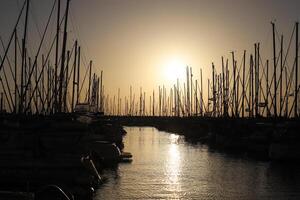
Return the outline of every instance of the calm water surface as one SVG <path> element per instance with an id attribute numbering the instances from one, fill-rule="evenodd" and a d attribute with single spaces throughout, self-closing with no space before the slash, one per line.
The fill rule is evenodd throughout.
<path id="1" fill-rule="evenodd" d="M 97 200 L 104 199 L 300 199 L 300 165 L 263 162 L 212 151 L 205 145 L 193 145 L 185 141 L 183 137 L 172 133 L 162 132 L 150 127 L 126 127 L 127 134 L 124 141 L 125 145 L 125 151 L 130 151 L 133 155 L 133 162 L 121 164 L 114 170 L 104 170 L 104 176 L 108 178 L 107 182 L 97 190 L 96 197 Z"/>

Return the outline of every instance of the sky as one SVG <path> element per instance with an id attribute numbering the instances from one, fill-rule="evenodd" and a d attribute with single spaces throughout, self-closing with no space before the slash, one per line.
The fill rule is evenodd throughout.
<path id="1" fill-rule="evenodd" d="M 294 0 L 167 0 L 71 0 L 71 11 L 68 31 L 71 42 L 77 37 L 82 48 L 85 63 L 93 59 L 94 71 L 99 74 L 103 69 L 105 89 L 108 94 L 117 94 L 117 89 L 121 88 L 121 95 L 128 95 L 130 84 L 137 92 L 141 86 L 148 93 L 162 85 L 169 87 L 174 84 L 178 75 L 182 82 L 185 76 L 184 67 L 188 66 L 193 68 L 194 79 L 199 79 L 199 70 L 203 68 L 203 79 L 206 80 L 211 74 L 211 62 L 215 63 L 217 70 L 220 70 L 221 56 L 231 59 L 231 51 L 235 52 L 239 64 L 244 49 L 253 54 L 255 42 L 260 42 L 262 51 L 265 57 L 271 59 L 272 36 L 271 21 L 276 21 L 276 27 L 279 34 L 284 34 L 287 42 L 295 22 L 299 20 L 300 14 L 300 1 Z M 13 28 L 22 0 L 1 0 L 0 13 L 1 36 L 5 42 Z M 42 30 L 54 0 L 31 0 L 32 5 L 31 18 L 36 19 L 30 25 L 32 30 L 28 40 L 36 42 L 37 27 Z M 62 0 L 64 6 L 67 0 Z M 55 27 L 54 21 L 50 27 Z"/>

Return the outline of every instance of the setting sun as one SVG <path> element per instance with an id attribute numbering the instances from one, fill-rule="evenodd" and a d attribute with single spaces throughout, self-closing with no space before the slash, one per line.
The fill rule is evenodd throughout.
<path id="1" fill-rule="evenodd" d="M 164 74 L 165 78 L 169 81 L 171 81 L 175 83 L 177 79 L 183 79 L 185 76 L 185 69 L 186 65 L 182 59 L 175 57 L 177 58 L 172 58 L 168 60 L 167 61 L 164 66 Z"/>

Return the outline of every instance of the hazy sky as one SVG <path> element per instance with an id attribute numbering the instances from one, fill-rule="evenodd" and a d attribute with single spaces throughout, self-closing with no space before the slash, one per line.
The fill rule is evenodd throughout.
<path id="1" fill-rule="evenodd" d="M 148 92 L 162 84 L 170 86 L 175 79 L 174 75 L 170 77 L 165 74 L 177 71 L 176 67 L 188 65 L 193 68 L 194 78 L 199 79 L 199 68 L 203 68 L 205 77 L 210 76 L 211 62 L 215 62 L 219 68 L 221 56 L 230 57 L 230 51 L 236 51 L 238 63 L 245 48 L 249 53 L 253 51 L 253 44 L 260 41 L 262 52 L 269 50 L 272 44 L 271 26 L 270 21 L 275 20 L 279 34 L 284 33 L 287 40 L 295 21 L 299 20 L 300 14 L 300 1 L 294 0 L 193 0 L 71 0 L 71 21 L 69 25 L 70 37 L 78 36 L 87 60 L 92 59 L 97 72 L 104 71 L 104 79 L 107 91 L 114 94 L 120 86 L 123 95 L 128 93 L 130 84 L 137 89 L 141 86 Z M 19 0 L 1 0 L 0 13 L 1 36 L 5 39 L 11 31 L 16 18 L 18 9 L 23 1 Z M 42 27 L 53 3 L 53 0 L 32 0 L 33 8 L 33 15 L 36 19 L 38 26 Z M 34 30 L 35 25 L 32 21 L 31 25 Z M 61 0 L 64 5 L 66 0 Z"/>

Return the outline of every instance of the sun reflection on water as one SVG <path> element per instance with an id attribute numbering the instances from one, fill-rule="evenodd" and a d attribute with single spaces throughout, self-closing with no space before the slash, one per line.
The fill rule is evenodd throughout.
<path id="1" fill-rule="evenodd" d="M 169 138 L 170 138 L 170 142 L 167 156 L 168 156 L 166 165 L 166 169 L 167 181 L 166 179 L 167 187 L 168 191 L 172 194 L 174 198 L 178 197 L 178 193 L 181 189 L 180 179 L 181 171 L 181 156 L 180 154 L 178 142 L 179 136 L 174 134 L 171 134 Z"/>

